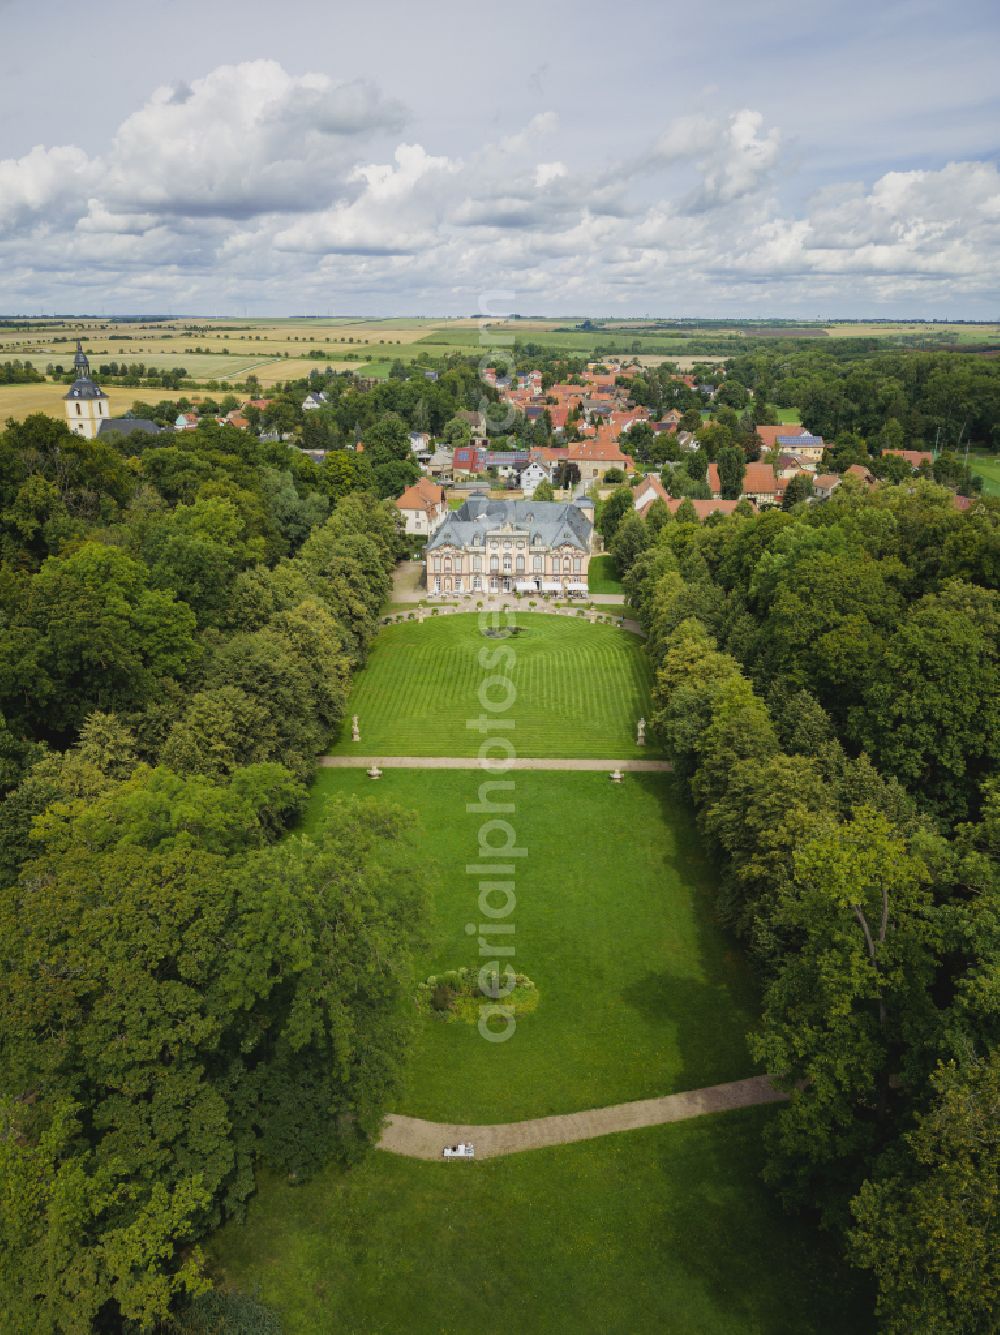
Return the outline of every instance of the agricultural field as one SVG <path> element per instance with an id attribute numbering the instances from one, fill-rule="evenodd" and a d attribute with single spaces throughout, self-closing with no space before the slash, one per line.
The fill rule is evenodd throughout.
<path id="1" fill-rule="evenodd" d="M 829 336 L 843 338 L 874 337 L 894 340 L 920 338 L 938 342 L 952 344 L 994 342 L 1000 340 L 1000 324 L 980 324 L 976 325 L 909 322 L 862 322 L 826 325 L 826 332 Z"/>
<path id="2" fill-rule="evenodd" d="M 970 454 L 969 463 L 973 473 L 983 478 L 983 493 L 989 495 L 1000 496 L 1000 455 L 980 454 Z"/>
<path id="3" fill-rule="evenodd" d="M 33 413 L 45 413 L 65 421 L 63 398 L 68 387 L 63 384 L 43 383 L 19 385 L 0 385 L 0 429 L 8 419 L 20 420 Z M 108 391 L 112 415 L 123 415 L 136 400 L 152 398 L 157 401 L 165 399 L 176 399 L 188 396 L 182 391 L 172 391 L 160 389 L 149 390 L 111 386 Z"/>
<path id="4" fill-rule="evenodd" d="M 365 751 L 372 755 L 476 756 L 481 738 L 465 726 L 482 711 L 476 695 L 485 672 L 478 659 L 481 651 L 516 654 L 514 667 L 498 659 L 517 687 L 516 747 L 520 756 L 542 756 L 631 758 L 656 752 L 635 747 L 635 719 L 650 714 L 650 668 L 640 638 L 616 627 L 526 611 L 517 613 L 518 638 L 495 644 L 481 636 L 476 613 L 448 615 L 387 627 L 377 637 L 367 667 L 356 677 L 346 715 L 359 714 Z M 346 721 L 341 739 L 333 748 L 333 754 L 355 751 Z"/>
<path id="5" fill-rule="evenodd" d="M 617 786 L 602 772 L 514 771 L 512 792 L 494 800 L 513 802 L 517 810 L 508 816 L 526 853 L 517 868 L 516 966 L 538 986 L 538 1009 L 520 1018 L 511 1042 L 486 1044 L 475 1025 L 422 1016 L 405 1092 L 394 1110 L 436 1121 L 503 1122 L 603 1106 L 742 1078 L 753 1073 L 744 1035 L 756 1016 L 756 997 L 749 971 L 712 920 L 712 874 L 699 849 L 695 828 L 669 774 L 632 774 Z M 419 955 L 420 978 L 477 964 L 477 945 L 464 929 L 476 912 L 477 881 L 464 870 L 477 856 L 477 835 L 484 816 L 465 810 L 477 802 L 483 771 L 395 769 L 387 759 L 376 796 L 418 812 L 419 824 L 411 843 L 430 873 L 433 891 L 429 938 Z M 363 769 L 320 771 L 306 817 L 306 829 L 316 823 L 330 798 L 348 794 L 371 798 L 374 786 Z M 520 708 L 514 707 L 514 738 L 520 733 Z"/>

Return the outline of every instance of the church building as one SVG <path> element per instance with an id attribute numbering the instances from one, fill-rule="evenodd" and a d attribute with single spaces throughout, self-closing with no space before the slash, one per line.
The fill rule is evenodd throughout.
<path id="1" fill-rule="evenodd" d="M 92 378 L 88 359 L 79 340 L 74 360 L 75 380 L 64 397 L 68 427 L 73 433 L 89 439 L 114 433 L 127 436 L 135 433 L 160 434 L 164 429 L 153 421 L 131 417 L 115 418 L 110 417 L 110 402 L 108 397 Z"/>
<path id="2" fill-rule="evenodd" d="M 97 436 L 103 423 L 110 419 L 109 398 L 91 377 L 89 362 L 78 340 L 74 362 L 75 380 L 64 398 L 69 429 L 75 434 L 91 439 Z"/>

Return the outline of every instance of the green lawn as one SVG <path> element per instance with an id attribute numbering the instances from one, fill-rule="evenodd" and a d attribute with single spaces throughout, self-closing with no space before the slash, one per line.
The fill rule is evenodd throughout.
<path id="1" fill-rule="evenodd" d="M 502 671 L 514 680 L 518 698 L 505 717 L 514 720 L 513 739 L 518 755 L 627 758 L 656 752 L 635 747 L 635 724 L 640 715 L 650 716 L 650 668 L 640 638 L 613 626 L 588 624 L 584 619 L 518 612 L 516 620 L 523 632 L 515 639 L 497 642 L 483 637 L 476 613 L 450 615 L 387 627 L 377 637 L 367 666 L 356 678 L 336 754 L 358 749 L 350 740 L 350 714 L 359 714 L 363 750 L 367 755 L 476 756 L 483 738 L 465 725 L 483 712 L 478 696 L 485 678 Z M 507 651 L 516 656 L 510 667 Z"/>
<path id="2" fill-rule="evenodd" d="M 776 414 L 780 423 L 785 424 L 801 424 L 800 409 L 793 407 L 787 408 L 778 408 L 773 410 Z"/>
<path id="3" fill-rule="evenodd" d="M 970 454 L 969 462 L 973 473 L 983 478 L 983 493 L 989 495 L 1000 495 L 1000 455 L 984 454 Z"/>
<path id="4" fill-rule="evenodd" d="M 613 557 L 607 554 L 592 557 L 589 564 L 589 590 L 591 594 L 623 594 L 623 588 L 618 575 L 618 571 Z"/>
<path id="5" fill-rule="evenodd" d="M 472 1164 L 416 1161 L 376 1151 L 350 1170 L 333 1166 L 300 1187 L 264 1176 L 244 1224 L 232 1223 L 207 1241 L 207 1254 L 216 1281 L 259 1294 L 278 1311 L 285 1335 L 441 1335 L 500 1327 L 533 1335 L 866 1335 L 871 1303 L 811 1229 L 785 1218 L 761 1180 L 761 1132 L 776 1110 L 763 1107 Z M 619 788 L 595 773 L 515 771 L 506 776 L 515 789 L 482 796 L 515 804 L 508 818 L 526 855 L 516 860 L 515 965 L 539 986 L 539 1004 L 505 1044 L 485 1043 L 474 1026 L 421 1016 L 397 1111 L 443 1120 L 502 1121 L 598 1106 L 736 1078 L 752 1071 L 744 1036 L 755 1014 L 756 994 L 748 969 L 712 919 L 712 874 L 670 775 L 629 775 Z M 648 666 L 639 640 L 612 627 L 526 613 L 526 636 L 515 641 L 515 738 L 521 754 L 632 754 L 634 716 L 648 710 Z M 481 637 L 472 614 L 384 628 L 354 694 L 366 754 L 471 752 L 464 727 L 483 673 L 476 655 L 501 646 Z M 477 946 L 465 927 L 480 920 L 475 862 L 483 814 L 466 812 L 478 798 L 483 772 L 392 769 L 375 786 L 361 770 L 321 770 L 303 822 L 313 829 L 329 797 L 359 793 L 413 808 L 419 821 L 412 835 L 429 875 L 431 900 L 427 938 L 416 943 L 420 975 L 476 962 Z M 382 849 L 386 860 L 413 859 L 406 840 Z"/>
<path id="6" fill-rule="evenodd" d="M 512 772 L 513 791 L 493 798 L 516 805 L 509 819 L 525 852 L 515 875 L 514 966 L 538 984 L 538 1010 L 520 1019 L 512 1039 L 501 1044 L 486 1043 L 473 1025 L 422 1017 L 404 1096 L 395 1110 L 436 1120 L 497 1122 L 579 1110 L 741 1078 L 753 1072 L 744 1037 L 757 1012 L 749 970 L 711 919 L 712 874 L 700 853 L 690 814 L 676 796 L 671 775 L 629 775 L 620 787 L 610 783 L 605 773 Z M 466 813 L 486 775 L 479 771 L 388 770 L 377 786 L 360 770 L 321 770 L 306 817 L 307 828 L 317 819 L 328 796 L 349 792 L 391 800 L 420 813 L 418 844 L 429 865 L 433 887 L 429 942 L 420 957 L 420 976 L 478 963 L 477 945 L 464 929 L 477 918 L 478 879 L 464 870 L 477 859 L 477 837 L 484 815 Z"/>
<path id="7" fill-rule="evenodd" d="M 268 1181 L 251 1204 L 246 1225 L 230 1225 L 209 1242 L 209 1260 L 225 1281 L 253 1290 L 278 1309 L 286 1335 L 457 1335 L 470 1331 L 514 1331 L 529 1335 L 862 1335 L 871 1331 L 870 1304 L 814 1232 L 785 1217 L 761 1181 L 761 1130 L 774 1111 L 760 1108 L 484 1162 L 429 1163 L 378 1153 L 351 1170 L 330 1169 L 303 1187 Z"/>

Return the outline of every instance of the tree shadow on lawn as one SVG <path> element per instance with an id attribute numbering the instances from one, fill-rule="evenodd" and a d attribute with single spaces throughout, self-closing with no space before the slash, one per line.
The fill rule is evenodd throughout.
<path id="1" fill-rule="evenodd" d="M 844 1264 L 831 1237 L 820 1233 L 812 1221 L 785 1215 L 776 1196 L 760 1179 L 764 1163 L 762 1132 L 777 1110 L 763 1107 L 716 1114 L 671 1128 L 668 1159 L 669 1189 L 662 1194 L 663 1232 L 655 1242 L 658 1250 L 684 1240 L 669 1260 L 711 1293 L 714 1304 L 747 1323 L 736 1328 L 784 1334 L 865 1335 L 874 1330 L 873 1298 L 864 1278 Z"/>
<path id="2" fill-rule="evenodd" d="M 702 978 L 669 971 L 650 971 L 623 991 L 623 1000 L 650 1022 L 674 1027 L 681 1066 L 676 1087 L 680 1090 L 742 1078 L 756 1072 L 746 1044 L 746 1033 L 759 1016 L 759 988 L 751 968 L 738 943 L 718 921 L 715 911 L 715 873 L 699 839 L 692 811 L 680 780 L 660 774 L 636 774 L 628 777 L 657 797 L 663 813 L 664 826 L 674 833 L 663 849 L 663 875 L 689 889 L 691 919 L 695 928 L 697 956 Z"/>

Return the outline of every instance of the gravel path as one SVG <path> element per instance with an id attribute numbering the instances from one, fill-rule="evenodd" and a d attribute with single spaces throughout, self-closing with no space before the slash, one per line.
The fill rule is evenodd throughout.
<path id="1" fill-rule="evenodd" d="M 624 772 L 671 772 L 674 766 L 668 761 L 635 759 L 627 760 L 579 758 L 575 759 L 517 757 L 504 764 L 504 770 L 578 771 L 610 771 L 616 768 Z M 337 768 L 368 768 L 375 764 L 383 768 L 409 768 L 475 770 L 483 767 L 478 757 L 416 757 L 343 755 L 331 756 L 320 756 L 317 763 L 322 767 Z"/>
<path id="2" fill-rule="evenodd" d="M 623 1103 L 609 1107 L 503 1124 L 481 1125 L 438 1123 L 396 1114 L 389 1114 L 378 1148 L 407 1157 L 431 1160 L 441 1159 L 443 1146 L 472 1141 L 477 1159 L 490 1158 L 528 1150 L 587 1140 L 619 1132 L 676 1122 L 703 1115 L 786 1100 L 787 1095 L 775 1089 L 768 1076 L 759 1076 L 652 1099 Z"/>

